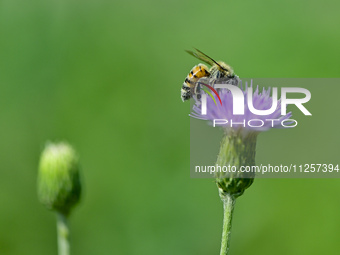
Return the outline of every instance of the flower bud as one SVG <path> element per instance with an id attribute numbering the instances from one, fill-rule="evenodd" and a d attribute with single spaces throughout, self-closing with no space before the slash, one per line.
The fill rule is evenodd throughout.
<path id="1" fill-rule="evenodd" d="M 81 192 L 81 186 L 79 174 L 79 167 L 78 158 L 74 149 L 68 144 L 64 142 L 54 144 L 48 143 L 41 155 L 39 166 L 38 181 L 38 194 L 40 202 L 45 205 L 49 209 L 54 210 L 65 215 L 68 215 L 72 207 L 79 201 Z"/>
<path id="2" fill-rule="evenodd" d="M 225 135 L 222 140 L 220 150 L 216 164 L 223 166 L 235 166 L 237 170 L 236 172 L 229 172 L 225 174 L 218 173 L 216 177 L 216 181 L 221 197 L 225 195 L 229 195 L 235 198 L 243 194 L 246 189 L 251 186 L 254 180 L 255 174 L 251 172 L 249 173 L 240 171 L 241 166 L 251 166 L 255 165 L 255 156 L 256 142 L 257 134 L 253 132 L 246 135 L 248 136 L 244 136 L 240 133 L 229 130 L 229 133 Z"/>

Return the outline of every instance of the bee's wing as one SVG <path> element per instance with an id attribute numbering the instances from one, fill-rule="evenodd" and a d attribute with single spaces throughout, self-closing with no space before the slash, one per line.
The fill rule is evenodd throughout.
<path id="1" fill-rule="evenodd" d="M 210 65 L 216 64 L 219 65 L 217 62 L 210 57 L 205 54 L 199 50 L 195 48 L 196 52 L 190 51 L 191 50 L 187 50 L 185 51 L 196 58 L 200 59 L 201 60 Z"/>

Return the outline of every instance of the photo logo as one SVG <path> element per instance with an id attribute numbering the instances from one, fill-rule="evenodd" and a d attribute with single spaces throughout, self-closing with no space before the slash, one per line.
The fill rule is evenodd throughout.
<path id="1" fill-rule="evenodd" d="M 257 108 L 256 104 L 259 100 L 255 97 L 264 96 L 259 93 L 257 88 L 254 94 L 253 86 L 247 87 L 244 90 L 237 86 L 229 84 L 215 84 L 214 87 L 204 83 L 199 83 L 205 87 L 200 88 L 206 93 L 202 93 L 200 102 L 201 111 L 200 115 L 203 117 L 207 115 L 208 110 L 219 111 L 215 109 L 207 109 L 210 107 L 216 108 L 217 107 L 232 108 L 227 110 L 232 110 L 232 117 L 236 117 L 227 119 L 215 118 L 211 119 L 214 127 L 218 125 L 230 125 L 231 127 L 237 125 L 252 128 L 260 128 L 269 122 L 273 128 L 275 126 L 279 123 L 281 127 L 294 127 L 298 124 L 296 120 L 286 118 L 282 120 L 279 118 L 269 118 L 273 116 L 291 116 L 291 112 L 287 114 L 287 105 L 295 105 L 304 115 L 308 116 L 312 115 L 303 104 L 309 102 L 311 98 L 311 94 L 310 91 L 304 88 L 296 87 L 283 87 L 281 88 L 273 87 L 271 95 L 269 97 L 270 89 L 262 91 L 267 96 L 266 100 L 270 100 L 271 104 Z M 230 100 L 228 100 L 229 105 L 225 105 L 225 100 L 221 99 L 222 96 L 217 92 L 229 93 Z M 290 98 L 289 93 L 299 94 L 299 98 Z M 208 94 L 213 101 L 214 105 L 207 103 Z M 215 94 L 220 103 L 220 107 L 217 103 L 213 95 Z M 278 99 L 278 90 L 281 89 L 281 99 Z M 248 118 L 239 120 L 243 116 L 248 116 Z M 255 117 L 257 116 L 261 118 L 249 118 L 249 116 Z M 213 93 L 213 94 L 208 90 L 209 88 Z M 266 115 L 269 119 L 265 119 Z"/>

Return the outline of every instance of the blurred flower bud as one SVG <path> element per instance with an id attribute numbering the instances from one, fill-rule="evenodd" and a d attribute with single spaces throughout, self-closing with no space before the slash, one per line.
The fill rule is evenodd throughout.
<path id="1" fill-rule="evenodd" d="M 73 148 L 68 144 L 64 142 L 55 144 L 48 143 L 41 155 L 39 166 L 38 181 L 38 192 L 39 200 L 49 209 L 54 210 L 65 215 L 69 214 L 72 207 L 79 201 L 81 192 L 81 186 L 79 174 L 79 166 L 77 154 Z"/>

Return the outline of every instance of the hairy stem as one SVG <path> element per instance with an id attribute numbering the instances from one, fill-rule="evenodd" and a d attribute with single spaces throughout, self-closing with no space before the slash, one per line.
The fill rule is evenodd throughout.
<path id="1" fill-rule="evenodd" d="M 223 227 L 221 245 L 220 255 L 227 255 L 228 253 L 230 240 L 232 223 L 232 219 L 234 207 L 236 199 L 230 195 L 228 194 L 224 195 L 220 193 L 220 196 L 223 203 L 224 212 Z"/>
<path id="2" fill-rule="evenodd" d="M 58 245 L 58 255 L 69 255 L 70 253 L 69 234 L 69 228 L 67 218 L 64 214 L 57 212 L 57 225 Z"/>

